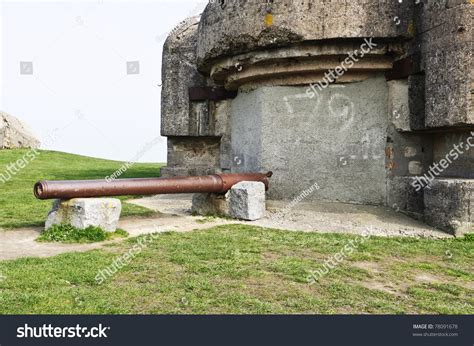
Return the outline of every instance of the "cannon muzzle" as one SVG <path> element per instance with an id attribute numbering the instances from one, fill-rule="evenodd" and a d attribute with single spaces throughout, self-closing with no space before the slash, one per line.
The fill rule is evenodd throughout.
<path id="1" fill-rule="evenodd" d="M 267 173 L 251 173 L 217 174 L 205 176 L 180 177 L 172 178 L 143 178 L 133 179 L 99 180 L 41 181 L 37 182 L 34 187 L 34 195 L 39 199 L 63 199 L 112 196 L 135 195 L 173 194 L 184 193 L 215 193 L 222 194 L 228 191 L 234 185 L 242 181 L 258 181 L 265 184 L 267 190 L 269 186 L 269 179 L 272 175 L 272 171 Z"/>

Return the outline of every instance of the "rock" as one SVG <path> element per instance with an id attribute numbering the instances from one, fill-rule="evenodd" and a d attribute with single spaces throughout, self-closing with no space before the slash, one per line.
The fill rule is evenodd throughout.
<path id="1" fill-rule="evenodd" d="M 212 193 L 198 193 L 193 195 L 192 202 L 192 213 L 194 214 L 206 216 L 209 215 L 214 215 L 227 216 L 229 213 L 229 209 L 228 202 L 225 195 L 220 195 Z"/>
<path id="2" fill-rule="evenodd" d="M 77 198 L 68 200 L 55 200 L 52 209 L 49 213 L 45 225 L 45 229 L 49 229 L 52 225 L 61 224 L 69 224 L 78 228 L 83 229 L 92 226 L 100 227 L 106 231 L 112 232 L 116 230 L 121 212 L 121 200 L 113 198 Z"/>
<path id="3" fill-rule="evenodd" d="M 0 112 L 0 149 L 27 148 L 39 148 L 40 144 L 39 140 L 35 137 L 29 127 L 16 118 L 4 112 Z"/>
<path id="4" fill-rule="evenodd" d="M 260 182 L 249 182 L 245 181 L 237 184 L 232 187 L 228 194 L 229 208 L 229 215 L 235 218 L 252 221 L 260 219 L 265 216 L 265 185 Z"/>

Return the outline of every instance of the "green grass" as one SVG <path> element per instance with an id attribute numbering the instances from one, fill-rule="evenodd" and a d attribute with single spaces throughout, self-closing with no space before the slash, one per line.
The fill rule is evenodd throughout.
<path id="1" fill-rule="evenodd" d="M 99 227 L 90 226 L 84 229 L 80 229 L 70 225 L 63 224 L 61 225 L 54 225 L 43 232 L 41 234 L 37 241 L 42 242 L 51 242 L 74 243 L 91 243 L 114 239 L 117 238 L 124 238 L 128 236 L 128 232 L 118 228 L 115 232 L 108 232 Z"/>
<path id="2" fill-rule="evenodd" d="M 0 182 L 0 228 L 13 228 L 44 225 L 45 218 L 51 207 L 51 201 L 41 201 L 36 199 L 33 194 L 33 186 L 35 182 L 42 179 L 59 180 L 92 179 L 102 179 L 112 174 L 122 166 L 122 162 L 99 159 L 52 151 L 40 151 L 40 155 L 6 183 Z M 137 163 L 129 168 L 120 178 L 141 177 L 158 177 L 161 164 L 147 164 Z M 12 163 L 24 156 L 28 152 L 26 148 L 16 150 L 0 150 L 0 174 L 4 174 L 8 164 Z M 143 216 L 152 215 L 153 211 L 123 202 L 122 216 L 139 215 Z M 131 197 L 120 197 L 123 201 Z"/>
<path id="3" fill-rule="evenodd" d="M 119 243 L 110 244 L 102 249 L 81 253 L 71 253 L 44 259 L 30 258 L 0 262 L 0 310 L 0 314 L 56 313 L 60 314 L 175 313 L 182 314 L 241 313 L 317 313 L 326 314 L 341 313 L 402 314 L 406 313 L 437 314 L 474 314 L 474 265 L 474 244 L 471 239 L 459 240 L 455 239 L 441 240 L 371 237 L 333 270 L 312 285 L 307 282 L 308 273 L 320 267 L 323 261 L 341 250 L 348 242 L 356 238 L 352 235 L 308 233 L 273 230 L 241 225 L 230 225 L 185 233 L 168 232 L 156 235 L 156 239 L 151 242 L 146 238 L 131 238 Z M 96 281 L 97 274 L 112 264 L 117 257 L 128 253 L 132 248 L 134 255 L 129 262 L 101 284 Z"/>
<path id="4" fill-rule="evenodd" d="M 336 267 L 313 284 L 308 283 L 308 274 L 321 267 L 324 261 L 340 251 L 352 240 L 357 239 L 354 235 L 290 232 L 239 225 L 229 225 L 185 233 L 159 233 L 151 243 L 148 236 L 106 244 L 102 249 L 81 253 L 70 253 L 48 258 L 26 258 L 10 261 L 0 261 L 0 314 L 89 314 L 190 313 L 194 314 L 227 313 L 247 314 L 292 313 L 317 313 L 324 314 L 345 313 L 402 314 L 406 313 L 435 314 L 474 314 L 474 235 L 461 239 L 434 240 L 424 239 L 371 237 Z M 38 157 L 9 181 L 0 185 L 0 227 L 42 226 L 52 201 L 37 201 L 32 194 L 33 183 L 41 179 L 101 179 L 117 170 L 123 163 L 42 150 Z M 102 241 L 110 237 L 97 229 L 79 231 L 63 227 L 57 227 L 41 235 L 42 240 L 68 242 Z M 122 177 L 153 177 L 159 174 L 160 164 L 135 164 Z M 0 150 L 0 175 L 8 165 L 26 154 L 28 150 Z M 125 255 L 129 259 L 100 285 L 95 277 Z M 139 215 L 150 216 L 153 212 L 124 202 L 122 216 Z M 216 217 L 202 218 L 203 223 L 212 223 Z M 126 236 L 120 231 L 111 237 Z"/>

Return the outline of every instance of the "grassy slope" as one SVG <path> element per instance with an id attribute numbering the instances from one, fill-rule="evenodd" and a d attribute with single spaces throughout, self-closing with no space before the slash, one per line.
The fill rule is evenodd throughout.
<path id="1" fill-rule="evenodd" d="M 0 183 L 0 227 L 8 228 L 43 225 L 47 214 L 51 206 L 51 201 L 40 201 L 35 199 L 32 192 L 34 183 L 41 179 L 103 179 L 117 170 L 122 164 L 121 162 L 98 159 L 58 152 L 42 151 L 39 156 L 10 180 L 6 183 Z M 159 175 L 160 164 L 135 164 L 120 178 L 135 177 L 155 177 Z M 8 164 L 22 157 L 29 150 L 0 150 L 0 173 L 4 173 Z M 124 203 L 122 216 L 150 214 L 150 210 Z"/>
<path id="2" fill-rule="evenodd" d="M 133 239 L 98 250 L 85 253 L 73 253 L 45 259 L 22 259 L 0 263 L 0 272 L 5 278 L 0 284 L 0 314 L 27 313 L 289 313 L 474 313 L 473 272 L 474 249 L 472 240 L 421 240 L 402 238 L 370 238 L 336 269 L 312 286 L 305 282 L 308 272 L 319 267 L 324 260 L 340 250 L 354 236 L 280 231 L 237 225 L 187 233 L 163 233 L 126 266 L 100 286 L 94 280 L 98 271 L 110 265 L 114 258 L 127 252 L 138 240 Z"/>

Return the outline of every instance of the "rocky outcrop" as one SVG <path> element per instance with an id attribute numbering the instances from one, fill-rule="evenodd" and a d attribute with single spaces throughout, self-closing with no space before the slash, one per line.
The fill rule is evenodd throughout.
<path id="1" fill-rule="evenodd" d="M 0 149 L 28 148 L 39 148 L 40 144 L 39 140 L 35 137 L 30 129 L 26 125 L 16 118 L 4 112 L 0 112 Z"/>

